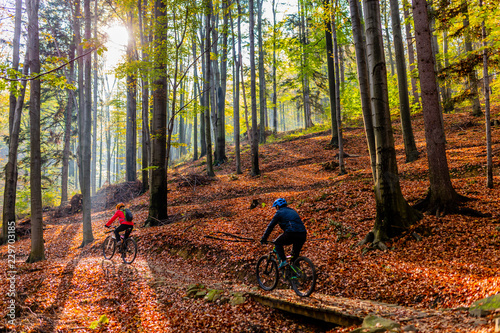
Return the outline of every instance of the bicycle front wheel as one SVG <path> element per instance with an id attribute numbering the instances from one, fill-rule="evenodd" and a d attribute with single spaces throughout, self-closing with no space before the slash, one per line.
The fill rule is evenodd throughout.
<path id="1" fill-rule="evenodd" d="M 122 259 L 126 264 L 130 264 L 135 260 L 137 252 L 137 244 L 133 238 L 128 238 L 126 239 L 125 239 L 123 244 L 122 247 Z"/>
<path id="2" fill-rule="evenodd" d="M 104 240 L 102 249 L 103 251 L 103 255 L 105 259 L 110 260 L 113 256 L 115 252 L 116 248 L 116 242 L 114 238 L 111 237 L 113 236 L 109 236 Z"/>
<path id="3" fill-rule="evenodd" d="M 275 260 L 268 255 L 263 255 L 258 261 L 256 267 L 256 275 L 259 286 L 263 289 L 267 291 L 273 290 L 277 286 L 279 278 L 278 270 L 278 266 Z"/>
<path id="4" fill-rule="evenodd" d="M 291 272 L 290 282 L 293 289 L 298 296 L 305 297 L 309 296 L 314 290 L 316 282 L 316 270 L 311 260 L 305 257 L 298 257 L 290 268 Z"/>

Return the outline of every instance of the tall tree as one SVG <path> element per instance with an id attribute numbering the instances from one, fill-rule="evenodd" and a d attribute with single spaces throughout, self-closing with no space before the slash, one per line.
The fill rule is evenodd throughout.
<path id="1" fill-rule="evenodd" d="M 303 103 L 304 125 L 306 129 L 313 126 L 311 115 L 310 90 L 308 67 L 309 67 L 309 61 L 308 52 L 307 48 L 309 44 L 308 29 L 308 22 L 306 18 L 307 14 L 305 0 L 298 0 L 299 22 L 299 37 L 301 49 L 301 77 L 302 87 Z"/>
<path id="2" fill-rule="evenodd" d="M 482 114 L 479 98 L 478 91 L 478 81 L 476 72 L 473 67 L 468 74 L 467 82 L 468 88 L 471 92 L 472 104 L 472 116 L 481 116 Z M 469 17 L 468 2 L 464 0 L 464 19 L 463 24 L 465 31 L 465 50 L 468 56 L 473 52 L 472 41 L 470 29 Z"/>
<path id="3" fill-rule="evenodd" d="M 61 207 L 68 199 L 68 171 L 69 167 L 70 147 L 71 136 L 72 126 L 72 119 L 74 107 L 74 100 L 75 98 L 73 89 L 67 89 L 67 101 L 65 117 L 65 132 L 64 136 L 63 159 L 62 164 L 61 187 Z M 76 47 L 74 41 L 70 46 L 69 60 L 70 60 L 68 77 L 67 78 L 68 83 L 73 84 L 74 82 L 74 68 L 75 68 L 73 59 L 74 59 Z"/>
<path id="4" fill-rule="evenodd" d="M 233 75 L 234 81 L 233 88 L 234 92 L 233 103 L 234 134 L 235 154 L 235 160 L 236 174 L 242 174 L 241 165 L 240 142 L 240 89 L 239 85 L 240 57 L 240 39 L 237 40 L 235 32 L 235 28 L 233 20 L 233 16 L 231 12 L 230 13 L 232 32 L 232 53 L 234 61 L 234 66 Z M 238 36 L 242 35 L 240 29 L 241 25 L 241 17 L 239 14 L 237 17 L 238 27 L 237 25 L 238 32 Z M 238 54 L 237 56 L 236 49 L 236 42 L 238 42 Z"/>
<path id="5" fill-rule="evenodd" d="M 376 157 L 375 196 L 377 213 L 373 230 L 368 234 L 363 243 L 372 242 L 374 247 L 385 249 L 384 241 L 399 234 L 410 226 L 422 216 L 418 212 L 408 205 L 402 194 L 399 182 L 396 155 L 389 108 L 386 64 L 383 50 L 384 50 L 381 27 L 379 2 L 375 0 L 364 0 L 364 10 L 366 26 L 366 35 L 368 62 L 368 71 L 371 77 L 370 82 L 371 90 L 371 105 L 373 114 Z"/>
<path id="6" fill-rule="evenodd" d="M 391 14 L 392 29 L 396 62 L 396 67 L 398 82 L 399 101 L 401 124 L 404 142 L 406 157 L 406 162 L 411 162 L 418 159 L 419 153 L 417 149 L 411 123 L 411 118 L 406 68 L 406 64 L 404 50 L 401 28 L 399 5 L 399 0 L 390 0 Z"/>
<path id="7" fill-rule="evenodd" d="M 416 43 L 421 92 L 422 92 L 422 102 L 429 169 L 430 187 L 426 198 L 414 207 L 438 215 L 445 214 L 448 212 L 456 210 L 458 201 L 463 198 L 456 193 L 451 183 L 446 155 L 445 138 L 443 127 L 438 95 L 438 89 L 434 67 L 434 60 L 432 46 L 427 4 L 426 0 L 412 0 L 413 8 L 413 13 L 416 35 Z"/>
<path id="8" fill-rule="evenodd" d="M 215 175 L 213 168 L 212 153 L 212 145 L 210 131 L 210 114 L 209 110 L 210 102 L 210 82 L 212 82 L 211 77 L 211 63 L 210 48 L 211 44 L 210 39 L 210 31 L 215 27 L 211 27 L 211 17 L 213 14 L 213 9 L 212 0 L 206 0 L 205 8 L 206 12 L 205 21 L 205 27 L 206 31 L 205 40 L 205 56 L 206 60 L 203 89 L 204 93 L 204 99 L 205 127 L 205 137 L 207 152 L 207 164 L 207 175 L 210 177 L 214 177 Z"/>
<path id="9" fill-rule="evenodd" d="M 276 51 L 277 29 L 276 17 L 277 5 L 275 0 L 272 0 L 273 25 L 273 33 L 272 37 L 273 49 L 272 72 L 273 88 L 273 98 L 272 102 L 273 114 L 273 129 L 274 133 L 277 133 L 277 128 L 278 124 L 277 120 L 278 116 L 277 111 L 277 67 Z"/>
<path id="10" fill-rule="evenodd" d="M 17 98 L 13 90 L 10 95 L 9 116 L 9 151 L 8 160 L 5 169 L 5 182 L 3 208 L 2 238 L 0 244 L 7 240 L 9 222 L 16 221 L 16 216 L 15 212 L 16 202 L 17 174 L 17 158 L 19 139 L 19 133 L 22 107 L 24 102 L 24 96 L 26 85 L 26 81 L 22 81 L 21 92 Z M 22 10 L 22 0 L 16 0 L 15 21 L 15 25 L 13 43 L 12 70 L 17 71 L 19 66 L 19 55 L 21 28 Z M 28 74 L 29 65 L 27 60 L 23 69 L 24 75 Z M 28 54 L 26 58 L 28 61 Z"/>
<path id="11" fill-rule="evenodd" d="M 136 127 L 137 117 L 137 82 L 135 70 L 128 68 L 126 77 L 127 87 L 126 89 L 127 93 L 127 102 L 126 135 L 126 181 L 134 181 L 137 179 L 136 172 L 137 131 Z M 127 45 L 127 60 L 132 68 L 136 66 L 131 65 L 135 59 L 134 34 L 133 12 L 129 10 L 127 17 L 128 40 Z"/>
<path id="12" fill-rule="evenodd" d="M 405 28 L 407 44 L 408 56 L 411 81 L 413 99 L 412 103 L 415 105 L 419 105 L 419 97 L 417 83 L 417 79 L 413 73 L 415 69 L 415 54 L 413 45 L 412 28 L 411 22 L 410 20 L 409 9 L 411 6 L 408 2 L 408 0 L 403 0 L 405 24 Z"/>
<path id="13" fill-rule="evenodd" d="M 45 259 L 43 233 L 43 226 L 41 168 L 42 160 L 40 142 L 40 96 L 41 86 L 40 79 L 35 79 L 30 82 L 30 105 L 29 109 L 30 113 L 30 180 L 31 202 L 31 250 L 27 262 L 33 263 Z M 39 0 L 27 0 L 28 26 L 28 42 L 29 64 L 31 76 L 40 73 L 40 51 L 38 18 Z"/>
<path id="14" fill-rule="evenodd" d="M 356 55 L 358 79 L 360 92 L 363 117 L 368 149 L 371 163 L 372 174 L 374 182 L 376 181 L 376 156 L 375 141 L 371 103 L 368 68 L 366 50 L 366 43 L 363 32 L 363 28 L 361 22 L 361 13 L 359 0 L 349 0 L 350 8 L 353 37 L 355 44 L 355 51 Z"/>
<path id="15" fill-rule="evenodd" d="M 342 123 L 340 97 L 340 77 L 339 60 L 339 56 L 337 38 L 337 25 L 335 17 L 337 10 L 338 1 L 336 1 L 335 9 L 332 13 L 332 29 L 333 39 L 334 57 L 335 73 L 336 107 L 336 115 L 337 123 L 338 139 L 339 155 L 338 153 L 339 165 L 339 174 L 341 175 L 346 174 L 344 159 L 343 139 L 342 134 Z"/>
<path id="16" fill-rule="evenodd" d="M 91 195 L 94 195 L 96 191 L 97 169 L 97 103 L 98 81 L 98 54 L 94 52 L 93 72 L 93 76 L 94 80 L 93 85 L 93 96 L 92 119 L 92 155 L 91 159 L 92 163 L 91 172 Z M 94 0 L 94 39 L 97 40 L 98 38 L 97 32 L 98 4 L 98 0 Z"/>
<path id="17" fill-rule="evenodd" d="M 325 36 L 326 42 L 327 62 L 328 73 L 329 93 L 330 105 L 331 123 L 331 138 L 330 145 L 338 148 L 338 141 L 339 139 L 337 123 L 336 100 L 335 72 L 332 28 L 331 21 L 331 15 L 330 0 L 324 0 L 323 3 L 325 15 L 324 17 L 325 25 Z"/>
<path id="18" fill-rule="evenodd" d="M 265 74 L 264 61 L 265 63 L 264 54 L 263 39 L 262 32 L 263 0 L 257 0 L 257 4 L 258 8 L 257 11 L 258 15 L 257 22 L 258 39 L 259 57 L 258 63 L 259 77 L 259 111 L 260 120 L 259 131 L 260 136 L 259 140 L 261 144 L 266 142 L 266 132 L 265 134 L 266 126 L 267 103 L 266 100 L 266 85 Z"/>
<path id="19" fill-rule="evenodd" d="M 167 205 L 167 184 L 165 164 L 166 156 L 166 135 L 167 119 L 166 102 L 167 96 L 166 94 L 165 59 L 167 55 L 165 50 L 167 21 L 166 14 L 166 4 L 161 0 L 156 0 L 154 7 L 155 18 L 154 49 L 154 61 L 155 71 L 153 97 L 153 108 L 151 132 L 151 147 L 152 151 L 151 164 L 152 170 L 151 174 L 149 214 L 145 224 L 147 226 L 154 226 L 164 222 L 168 218 Z"/>
<path id="20" fill-rule="evenodd" d="M 148 74 L 148 70 L 142 71 L 141 80 L 141 85 L 142 89 L 141 98 L 142 128 L 141 134 L 142 152 L 142 192 L 146 192 L 149 188 L 149 164 L 151 148 L 150 150 L 149 111 L 149 89 L 148 85 L 149 79 Z M 149 55 L 147 51 L 148 44 L 144 32 L 146 26 L 147 12 L 147 7 L 148 3 L 147 0 L 138 0 L 138 11 L 139 27 L 141 47 L 141 53 L 143 62 L 149 62 Z"/>
<path id="21" fill-rule="evenodd" d="M 482 31 L 483 45 L 483 81 L 485 100 L 485 107 L 486 141 L 487 163 L 487 182 L 486 184 L 487 188 L 493 188 L 493 173 L 492 150 L 492 141 L 490 117 L 490 90 L 488 68 L 488 54 L 489 50 L 487 40 L 487 34 L 484 19 L 481 24 Z M 480 0 L 479 4 L 482 8 L 482 0 Z"/>
<path id="22" fill-rule="evenodd" d="M 91 53 L 87 52 L 84 56 L 84 79 L 85 83 L 84 87 L 84 108 L 79 110 L 82 113 L 81 118 L 80 152 L 81 156 L 80 163 L 82 176 L 80 177 L 81 181 L 81 185 L 83 200 L 82 198 L 83 205 L 82 209 L 83 213 L 83 234 L 82 247 L 94 241 L 92 232 L 91 215 L 91 137 L 90 135 L 92 127 L 91 115 L 92 105 L 92 78 Z M 90 0 L 84 0 L 85 30 L 85 39 L 91 41 L 91 19 Z"/>
<path id="23" fill-rule="evenodd" d="M 249 23 L 250 57 L 251 79 L 251 106 L 252 122 L 251 149 L 251 175 L 254 176 L 260 175 L 259 162 L 258 152 L 259 148 L 258 146 L 257 127 L 257 112 L 256 89 L 256 80 L 255 57 L 254 29 L 255 25 L 254 12 L 254 4 L 253 0 L 249 0 Z"/>

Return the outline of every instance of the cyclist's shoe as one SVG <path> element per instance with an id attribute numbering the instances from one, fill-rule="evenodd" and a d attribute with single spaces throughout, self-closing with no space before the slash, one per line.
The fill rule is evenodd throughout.
<path id="1" fill-rule="evenodd" d="M 287 261 L 284 261 L 280 262 L 280 263 L 278 268 L 280 269 L 285 268 L 288 264 L 288 262 Z"/>

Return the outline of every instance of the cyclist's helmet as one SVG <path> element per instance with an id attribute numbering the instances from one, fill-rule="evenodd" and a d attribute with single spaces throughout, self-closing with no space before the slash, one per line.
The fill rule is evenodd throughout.
<path id="1" fill-rule="evenodd" d="M 277 198 L 279 199 L 275 200 L 272 206 L 273 207 L 278 207 L 287 206 L 287 203 L 285 199 L 283 198 Z"/>
<path id="2" fill-rule="evenodd" d="M 124 203 L 119 203 L 116 205 L 116 209 L 119 210 L 124 207 L 125 207 Z"/>

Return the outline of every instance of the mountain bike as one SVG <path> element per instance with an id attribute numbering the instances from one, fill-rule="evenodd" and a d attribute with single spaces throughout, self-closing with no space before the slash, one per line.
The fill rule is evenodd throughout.
<path id="1" fill-rule="evenodd" d="M 303 297 L 309 296 L 314 290 L 317 277 L 316 270 L 311 260 L 306 257 L 300 256 L 292 263 L 278 270 L 278 256 L 274 247 L 268 254 L 263 256 L 258 259 L 256 267 L 256 275 L 259 286 L 263 289 L 267 291 L 273 290 L 278 284 L 280 276 L 289 284 L 298 296 Z M 268 244 L 274 244 L 274 242 L 267 241 Z"/>
<path id="2" fill-rule="evenodd" d="M 135 240 L 131 237 L 124 239 L 124 235 L 120 235 L 122 242 L 119 247 L 117 241 L 114 237 L 110 235 L 104 240 L 103 245 L 103 255 L 105 259 L 110 260 L 114 255 L 118 247 L 118 251 L 121 255 L 123 262 L 127 264 L 131 264 L 135 260 L 137 253 L 137 244 Z M 106 234 L 114 232 L 114 230 L 106 231 Z"/>

